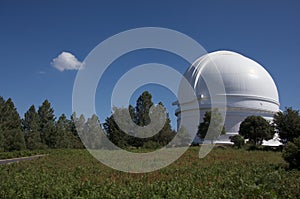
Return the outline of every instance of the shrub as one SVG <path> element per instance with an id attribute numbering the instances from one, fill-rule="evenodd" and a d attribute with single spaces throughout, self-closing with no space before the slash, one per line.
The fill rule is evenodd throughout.
<path id="1" fill-rule="evenodd" d="M 293 142 L 288 142 L 284 148 L 283 153 L 283 157 L 289 164 L 291 168 L 296 168 L 300 169 L 300 137 L 293 139 Z"/>
<path id="2" fill-rule="evenodd" d="M 156 149 L 161 147 L 162 146 L 158 143 L 153 141 L 148 141 L 144 143 L 143 147 L 147 149 Z"/>
<path id="3" fill-rule="evenodd" d="M 233 135 L 235 136 L 230 136 L 230 141 L 233 142 L 235 147 L 240 148 L 244 145 L 245 141 L 243 137 L 239 135 Z"/>

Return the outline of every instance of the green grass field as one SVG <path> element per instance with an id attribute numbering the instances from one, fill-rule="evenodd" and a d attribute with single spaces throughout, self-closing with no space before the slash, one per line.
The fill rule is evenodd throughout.
<path id="1" fill-rule="evenodd" d="M 35 160 L 27 161 L 5 165 L 0 165 L 0 198 L 114 198 L 300 198 L 300 172 L 296 170 L 287 170 L 287 165 L 282 158 L 280 152 L 235 150 L 230 148 L 224 149 L 214 149 L 209 155 L 202 159 L 198 158 L 199 147 L 191 147 L 181 158 L 168 167 L 154 172 L 143 174 L 133 174 L 117 171 L 109 168 L 100 163 L 95 159 L 85 150 L 54 150 L 48 151 L 49 155 Z"/>

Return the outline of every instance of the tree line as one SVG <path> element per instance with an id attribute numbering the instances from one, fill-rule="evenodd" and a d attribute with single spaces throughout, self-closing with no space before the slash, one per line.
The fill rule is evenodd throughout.
<path id="1" fill-rule="evenodd" d="M 166 119 L 164 120 L 158 118 L 154 116 L 157 121 L 164 121 L 163 127 L 154 135 L 150 137 L 144 138 L 140 138 L 133 135 L 129 135 L 122 130 L 117 124 L 115 120 L 113 115 L 112 115 L 106 119 L 103 125 L 104 130 L 109 140 L 119 147 L 124 148 L 132 147 L 137 148 L 159 148 L 165 146 L 173 139 L 177 132 L 171 128 L 171 121 L 167 112 L 162 102 L 160 102 L 155 106 L 152 100 L 152 95 L 148 91 L 144 91 L 139 97 L 136 102 L 136 106 L 134 107 L 130 105 L 128 109 L 124 108 L 115 108 L 114 113 L 120 113 L 125 111 L 129 112 L 131 118 L 128 119 L 132 120 L 136 125 L 143 127 L 149 125 L 151 121 L 150 115 L 155 111 L 150 109 L 153 106 L 155 110 L 159 106 L 163 108 L 166 114 Z M 180 129 L 180 136 L 178 136 L 174 143 L 177 145 L 187 145 L 190 141 L 190 137 L 185 129 Z M 152 129 L 148 129 L 148 131 L 156 131 L 155 127 Z"/>
<path id="2" fill-rule="evenodd" d="M 83 139 L 92 145 L 91 148 L 98 148 L 103 145 L 103 138 L 102 133 L 113 143 L 119 147 L 124 148 L 134 147 L 137 148 L 156 148 L 163 147 L 171 141 L 177 132 L 172 130 L 168 113 L 166 113 L 166 120 L 161 130 L 156 134 L 148 138 L 138 138 L 132 135 L 129 135 L 120 129 L 112 115 L 106 118 L 104 123 L 100 124 L 98 117 L 94 115 L 87 119 L 81 114 L 78 118 L 74 112 L 69 119 L 63 113 L 57 120 L 54 114 L 54 110 L 51 106 L 50 102 L 46 99 L 37 110 L 33 104 L 25 114 L 22 119 L 19 115 L 14 104 L 10 98 L 6 100 L 0 97 L 0 151 L 28 150 L 66 148 L 84 148 L 81 139 Z M 157 106 L 152 102 L 152 96 L 149 92 L 145 91 L 137 99 L 135 107 L 130 105 L 128 108 L 115 108 L 113 113 L 124 111 L 129 111 L 131 119 L 136 125 L 143 126 L 147 126 L 151 121 L 150 117 L 151 113 L 151 107 L 161 106 L 166 111 L 165 106 L 160 102 Z M 188 135 L 177 140 L 178 145 L 189 142 Z M 85 132 L 89 132 L 88 136 L 85 136 Z"/>
<path id="3" fill-rule="evenodd" d="M 173 139 L 175 135 L 179 135 L 174 143 L 179 146 L 182 145 L 186 146 L 191 140 L 186 130 L 182 128 L 177 132 L 171 128 L 171 122 L 168 114 L 163 104 L 160 101 L 156 106 L 152 100 L 152 95 L 146 91 L 139 96 L 134 107 L 131 105 L 127 108 L 115 108 L 111 116 L 107 117 L 104 123 L 100 124 L 98 117 L 94 115 L 87 119 L 81 114 L 78 118 L 74 112 L 69 119 L 63 113 L 57 120 L 54 114 L 54 110 L 51 106 L 50 102 L 46 99 L 37 110 L 33 104 L 25 114 L 23 118 L 20 117 L 11 98 L 6 100 L 0 97 L 0 151 L 27 150 L 65 148 L 83 148 L 82 139 L 92 145 L 88 148 L 98 148 L 104 146 L 107 139 L 117 146 L 126 149 L 131 147 L 138 148 L 157 148 L 165 146 Z M 299 111 L 291 108 L 287 108 L 282 112 L 275 113 L 273 122 L 271 123 L 260 116 L 249 116 L 240 125 L 239 135 L 232 137 L 231 140 L 236 146 L 240 147 L 244 144 L 245 140 L 254 145 L 261 145 L 263 141 L 273 138 L 276 131 L 279 135 L 279 137 L 284 146 L 284 157 L 292 165 L 300 165 L 300 120 Z M 161 130 L 151 137 L 143 138 L 139 138 L 133 135 L 129 135 L 120 128 L 115 120 L 113 114 L 125 112 L 129 112 L 129 119 L 139 126 L 146 126 L 150 124 L 151 120 L 150 115 L 154 113 L 152 108 L 156 109 L 158 106 L 162 107 L 166 114 L 166 119 Z M 197 135 L 202 139 L 206 136 L 209 125 L 213 123 L 210 134 L 206 139 L 215 140 L 219 137 L 219 132 L 225 133 L 225 127 L 219 124 L 223 121 L 222 115 L 216 110 L 212 110 L 205 113 L 203 120 L 199 125 L 198 131 Z M 212 112 L 216 117 L 211 118 Z M 84 132 L 89 132 L 87 137 Z M 147 129 L 150 131 L 155 130 Z"/>
<path id="4" fill-rule="evenodd" d="M 20 117 L 11 98 L 5 100 L 0 96 L 0 151 L 9 151 L 29 149 L 30 150 L 52 148 L 83 148 L 74 124 L 74 119 L 75 115 L 74 113 L 69 120 L 66 117 L 64 113 L 56 120 L 53 109 L 49 101 L 45 100 L 37 111 L 33 104 L 24 115 L 24 119 Z"/>

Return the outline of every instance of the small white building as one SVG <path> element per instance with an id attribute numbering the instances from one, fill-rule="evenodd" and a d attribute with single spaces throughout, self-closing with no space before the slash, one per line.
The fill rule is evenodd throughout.
<path id="1" fill-rule="evenodd" d="M 194 89 L 198 99 L 200 111 L 200 122 L 201 122 L 206 111 L 211 110 L 212 105 L 211 98 L 217 99 L 215 102 L 214 107 L 218 107 L 225 112 L 226 110 L 225 124 L 226 134 L 220 136 L 218 142 L 225 143 L 229 143 L 229 137 L 238 133 L 241 122 L 247 117 L 253 115 L 261 116 L 270 121 L 272 120 L 275 113 L 279 111 L 279 100 L 277 88 L 270 74 L 258 63 L 240 54 L 229 51 L 217 51 L 205 55 L 196 60 L 194 64 L 190 66 L 185 74 L 186 78 Z M 189 104 L 189 102 L 179 104 L 175 102 L 174 105 L 178 106 L 176 112 L 178 127 L 183 117 L 193 117 L 195 111 Z M 214 87 L 214 80 L 217 77 L 221 77 L 224 89 L 218 89 L 211 93 L 210 87 Z M 223 97 L 227 101 L 217 101 Z M 221 83 L 216 81 L 215 85 Z M 218 73 L 216 77 L 216 69 L 217 69 Z M 185 114 L 181 114 L 184 110 Z M 279 140 L 277 143 L 280 144 Z"/>

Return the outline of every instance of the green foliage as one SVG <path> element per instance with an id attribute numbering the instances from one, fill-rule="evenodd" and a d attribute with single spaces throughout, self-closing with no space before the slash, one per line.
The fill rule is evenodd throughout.
<path id="1" fill-rule="evenodd" d="M 84 128 L 85 120 L 84 116 L 82 115 L 78 118 L 77 119 L 76 114 L 75 112 L 71 115 L 70 124 L 70 129 L 73 136 L 73 148 L 80 149 L 80 148 L 84 148 L 83 144 L 79 135 L 79 132 L 82 132 L 83 128 Z"/>
<path id="2" fill-rule="evenodd" d="M 168 113 L 166 119 L 162 129 L 158 133 L 151 137 L 147 138 L 141 138 L 127 134 L 120 129 L 112 115 L 106 119 L 103 125 L 105 131 L 109 140 L 116 145 L 122 148 L 134 147 L 139 148 L 152 146 L 149 148 L 153 148 L 153 146 L 161 147 L 167 145 L 171 141 L 175 134 L 171 128 L 171 123 Z M 138 99 L 136 103 L 136 108 L 130 105 L 128 109 L 124 108 L 114 108 L 114 115 L 125 115 L 126 112 L 129 112 L 131 119 L 134 123 L 140 126 L 146 126 L 150 124 L 150 116 L 152 113 L 152 117 L 160 121 L 155 114 L 155 109 L 162 107 L 166 111 L 164 106 L 161 102 L 155 106 L 152 101 L 152 97 L 149 92 L 145 91 Z M 129 122 L 126 117 L 121 125 L 128 127 Z M 147 128 L 148 131 L 154 131 L 156 130 Z M 153 110 L 149 111 L 152 105 Z M 143 133 L 147 135 L 147 131 Z M 154 141 L 157 144 L 153 144 Z M 134 132 L 134 129 L 131 131 Z"/>
<path id="3" fill-rule="evenodd" d="M 111 142 L 120 147 L 123 148 L 127 147 L 129 138 L 129 135 L 123 132 L 116 123 L 112 114 L 110 117 L 106 119 L 104 124 L 103 125 L 104 128 L 108 138 Z M 118 109 L 115 109 L 115 111 L 118 111 Z"/>
<path id="4" fill-rule="evenodd" d="M 183 126 L 181 126 L 177 133 L 177 135 L 175 139 L 176 139 L 174 143 L 175 143 L 176 146 L 189 146 L 189 145 L 191 142 L 191 138 L 189 134 L 188 133 L 187 129 Z"/>
<path id="5" fill-rule="evenodd" d="M 7 131 L 10 136 L 11 137 L 6 137 L 6 139 L 11 138 L 11 143 L 8 143 L 9 148 L 8 149 L 7 151 L 22 150 L 26 149 L 24 136 L 21 130 L 22 129 L 15 129 L 11 130 L 7 130 Z"/>
<path id="6" fill-rule="evenodd" d="M 156 149 L 161 147 L 161 145 L 157 142 L 152 141 L 150 140 L 151 141 L 147 141 L 143 144 L 143 148 L 150 149 Z"/>
<path id="7" fill-rule="evenodd" d="M 0 132 L 0 152 L 3 152 L 4 150 L 4 136 L 2 132 Z"/>
<path id="8" fill-rule="evenodd" d="M 2 97 L 0 100 L 0 135 L 1 133 L 0 140 L 0 150 L 4 151 L 8 151 L 21 150 L 25 149 L 25 142 L 21 127 L 21 120 L 19 115 L 11 99 L 9 98 L 6 102 Z"/>
<path id="9" fill-rule="evenodd" d="M 86 143 L 89 143 L 89 148 L 95 149 L 103 146 L 104 140 L 106 135 L 114 144 L 122 148 L 133 147 L 139 148 L 144 146 L 149 141 L 148 145 L 157 146 L 164 146 L 174 137 L 175 133 L 171 128 L 171 122 L 168 115 L 164 124 L 162 124 L 163 128 L 156 134 L 149 138 L 138 138 L 132 135 L 128 135 L 119 128 L 112 116 L 107 118 L 103 126 L 105 130 L 105 133 L 100 125 L 96 115 L 94 115 L 86 121 L 82 114 L 78 119 L 74 112 L 69 121 L 63 113 L 56 122 L 54 114 L 54 110 L 48 100 L 43 101 L 37 112 L 33 104 L 25 114 L 23 119 L 21 120 L 13 104 L 11 99 L 5 100 L 0 96 L 0 151 L 24 150 L 26 146 L 30 150 L 52 148 L 84 148 L 80 138 L 85 139 Z M 148 126 L 150 123 L 150 117 L 163 121 L 157 118 L 162 117 L 155 110 L 161 106 L 166 111 L 162 103 L 159 103 L 159 105 L 153 106 L 152 97 L 150 93 L 146 91 L 137 99 L 136 107 L 129 106 L 129 110 L 121 108 L 116 108 L 115 112 L 129 112 L 132 121 L 139 126 Z M 156 131 L 152 126 L 146 129 L 145 134 Z M 155 141 L 158 144 L 150 144 Z"/>
<path id="10" fill-rule="evenodd" d="M 136 102 L 136 108 L 135 106 L 136 112 L 135 119 L 138 125 L 141 126 L 145 126 L 149 124 L 150 124 L 151 120 L 150 121 L 149 111 L 150 113 L 150 108 L 153 104 L 152 100 L 152 96 L 149 92 L 145 91 L 139 97 Z"/>
<path id="11" fill-rule="evenodd" d="M 245 139 L 249 139 L 249 142 L 255 145 L 261 145 L 263 141 L 263 140 L 267 140 L 272 139 L 275 133 L 273 126 L 266 120 L 263 117 L 259 116 L 249 116 L 241 123 L 239 131 L 239 134 L 245 138 Z"/>
<path id="12" fill-rule="evenodd" d="M 86 143 L 88 143 L 89 150 L 90 149 L 98 149 L 102 148 L 103 144 L 102 143 L 104 134 L 100 124 L 97 116 L 96 115 L 92 115 L 92 117 L 87 120 L 84 131 L 84 138 Z"/>
<path id="13" fill-rule="evenodd" d="M 35 109 L 34 105 L 33 104 L 29 109 L 24 115 L 24 119 L 22 120 L 22 124 L 23 130 L 25 137 L 26 148 L 30 150 L 34 150 L 44 148 L 42 143 L 41 140 L 39 129 L 39 116 Z"/>
<path id="14" fill-rule="evenodd" d="M 300 137 L 296 138 L 294 138 L 293 142 L 288 142 L 284 148 L 283 153 L 283 157 L 289 164 L 291 168 L 296 168 L 300 169 Z"/>
<path id="15" fill-rule="evenodd" d="M 207 111 L 204 116 L 203 118 L 203 122 L 200 123 L 198 127 L 198 131 L 197 135 L 202 139 L 204 139 L 211 140 L 212 142 L 218 138 L 220 134 L 224 134 L 226 133 L 225 128 L 222 124 L 223 123 L 223 119 L 222 114 L 217 110 L 219 109 L 214 109 L 211 111 Z M 209 129 L 210 126 L 210 132 L 207 136 L 207 133 Z"/>
<path id="16" fill-rule="evenodd" d="M 298 110 L 294 110 L 290 107 L 288 108 L 286 108 L 284 112 L 281 112 L 281 111 L 275 114 L 273 122 L 274 122 L 276 130 L 278 131 L 281 142 L 285 143 L 289 142 L 293 142 L 294 138 L 296 138 L 300 136 L 300 119 L 299 112 Z"/>
<path id="17" fill-rule="evenodd" d="M 296 170 L 285 170 L 286 164 L 281 157 L 281 153 L 275 152 L 256 151 L 234 150 L 230 149 L 222 150 L 214 149 L 209 155 L 202 159 L 198 158 L 199 147 L 192 147 L 179 159 L 169 166 L 158 171 L 142 174 L 131 174 L 117 171 L 106 166 L 100 163 L 95 159 L 85 150 L 50 150 L 48 156 L 30 161 L 26 161 L 15 164 L 5 165 L 0 166 L 0 198 L 42 198 L 162 198 L 300 198 L 300 173 Z"/>
<path id="18" fill-rule="evenodd" d="M 17 111 L 11 99 L 5 100 L 0 96 L 0 152 L 5 151 L 24 150 L 25 148 L 32 150 L 50 148 L 83 148 L 75 126 L 75 122 L 68 120 L 64 114 L 59 118 L 57 122 L 55 120 L 54 111 L 50 104 L 46 99 L 39 108 L 37 113 L 33 104 L 24 115 L 24 119 L 21 120 Z M 72 116 L 74 120 L 77 120 L 76 116 L 74 113 Z"/>
<path id="19" fill-rule="evenodd" d="M 54 111 L 49 101 L 47 100 L 45 100 L 39 108 L 38 110 L 39 120 L 39 130 L 41 138 L 42 143 L 46 145 L 51 148 L 55 148 L 57 144 L 56 141 L 57 141 L 56 136 L 57 138 L 57 132 L 55 126 L 55 120 Z"/>
<path id="20" fill-rule="evenodd" d="M 239 135 L 233 135 L 235 136 L 230 136 L 230 141 L 234 143 L 234 146 L 240 149 L 241 147 L 242 149 L 242 147 L 245 143 L 245 141 L 243 137 Z"/>
<path id="21" fill-rule="evenodd" d="M 56 124 L 56 130 L 57 134 L 56 139 L 56 148 L 73 148 L 75 137 L 74 139 L 74 134 L 72 134 L 71 129 L 71 121 L 67 119 L 65 115 L 63 113 L 59 118 Z"/>
<path id="22" fill-rule="evenodd" d="M 176 134 L 176 132 L 172 131 L 171 126 L 171 121 L 169 117 L 169 115 L 167 112 L 166 119 L 165 123 L 162 129 L 156 134 L 151 138 L 149 139 L 151 140 L 158 143 L 160 146 L 164 146 L 168 144 L 173 138 Z M 157 107 L 161 105 L 166 113 L 166 110 L 163 104 L 160 102 Z M 162 119 L 157 119 L 160 120 Z"/>

